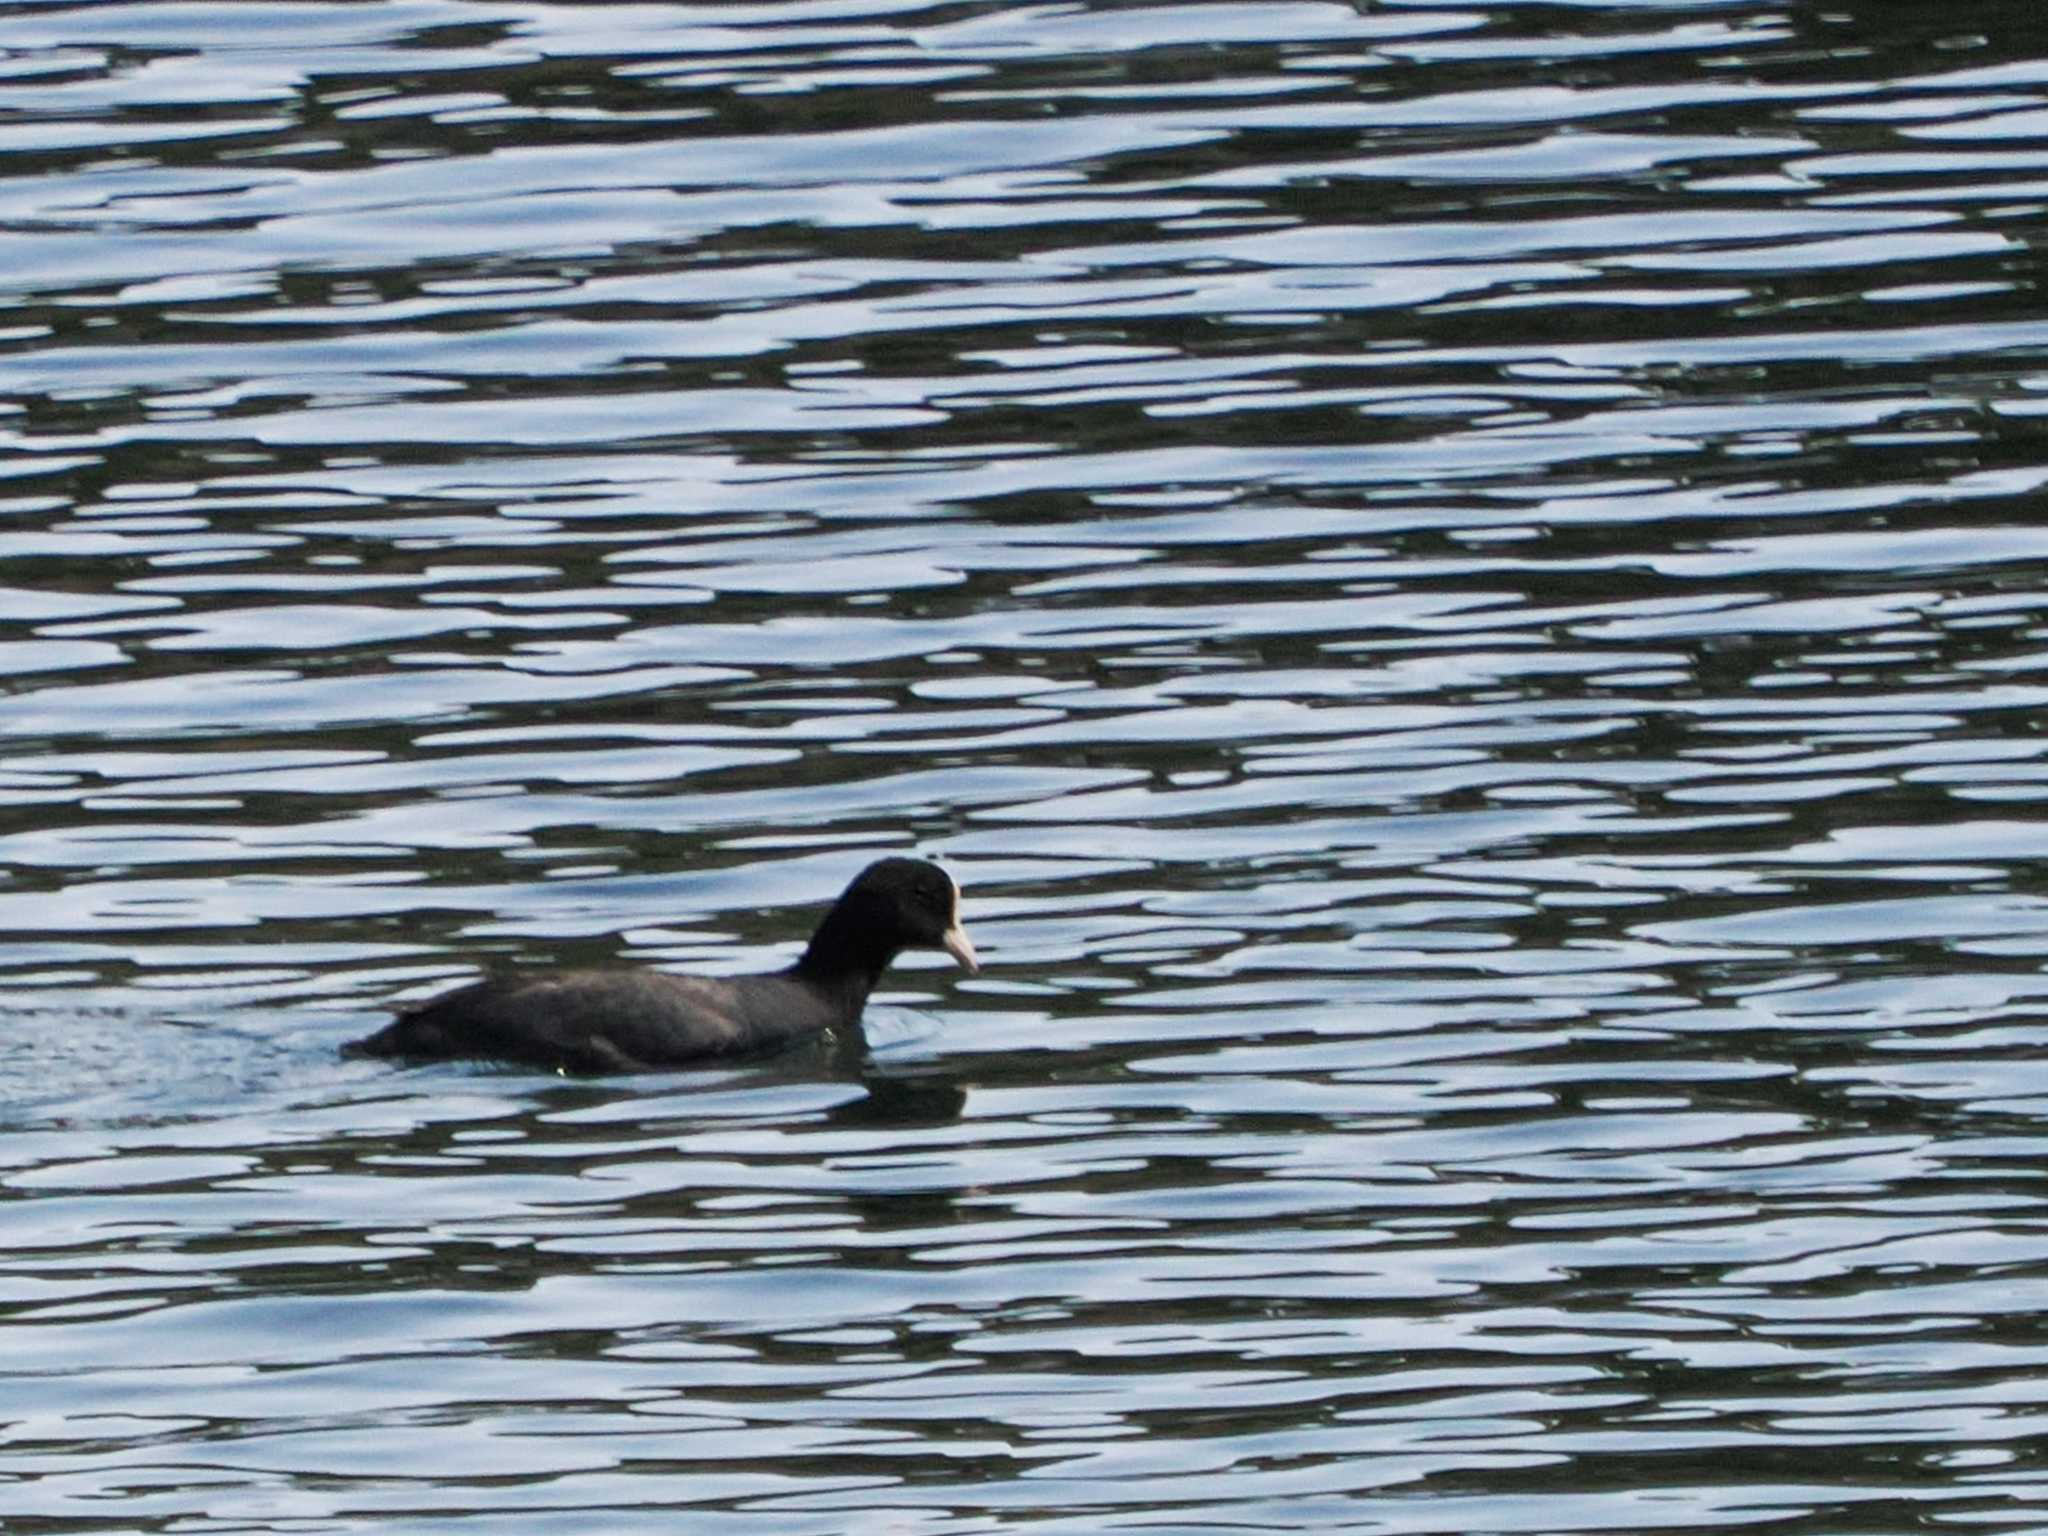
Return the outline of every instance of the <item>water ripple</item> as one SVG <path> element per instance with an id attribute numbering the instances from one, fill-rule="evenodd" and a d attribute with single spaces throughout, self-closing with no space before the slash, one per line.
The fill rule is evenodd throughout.
<path id="1" fill-rule="evenodd" d="M 2032 302 L 2047 70 L 2020 29 L 1756 4 L 1360 9 L 1340 4 L 558 6 L 542 0 L 129 0 L 0 15 L 0 616 L 0 1043 L 6 1511 L 25 1528 L 626 1525 L 806 1533 L 1302 1531 L 2029 1530 L 2042 1156 L 2042 744 L 2041 321 Z M 883 849 L 939 855 L 961 876 L 985 971 L 901 964 L 859 1033 L 757 1063 L 613 1082 L 338 1058 L 381 1011 L 490 966 L 631 961 L 734 973 L 793 955 L 816 903 Z"/>

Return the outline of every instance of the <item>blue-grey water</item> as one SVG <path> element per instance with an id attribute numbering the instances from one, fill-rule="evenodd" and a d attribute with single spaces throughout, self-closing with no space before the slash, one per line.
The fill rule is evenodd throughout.
<path id="1" fill-rule="evenodd" d="M 0 1521 L 10 1533 L 636 1532 L 858 1536 L 2040 1531 L 2047 1522 L 2048 800 L 2048 46 L 2031 5 L 1571 3 L 562 4 L 536 0 L 120 0 L 0 11 Z M 960 876 L 984 972 L 908 956 L 855 1034 L 725 1069 L 606 1081 L 339 1058 L 387 1010 L 490 968 L 625 961 L 736 974 L 786 961 L 836 887 L 882 850 L 936 855 Z"/>

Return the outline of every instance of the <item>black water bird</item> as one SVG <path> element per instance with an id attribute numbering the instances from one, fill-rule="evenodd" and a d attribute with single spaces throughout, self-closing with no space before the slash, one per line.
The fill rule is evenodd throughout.
<path id="1" fill-rule="evenodd" d="M 894 857 L 873 863 L 854 879 L 820 923 L 802 956 L 785 971 L 727 979 L 673 975 L 640 968 L 593 969 L 487 979 L 453 990 L 399 1016 L 378 1032 L 342 1048 L 349 1055 L 419 1059 L 494 1059 L 583 1074 L 642 1071 L 764 1053 L 831 1028 L 854 1025 L 883 972 L 904 948 L 942 948 L 971 973 L 979 968 L 976 953 L 960 921 L 958 888 L 946 871 L 924 860 Z"/>

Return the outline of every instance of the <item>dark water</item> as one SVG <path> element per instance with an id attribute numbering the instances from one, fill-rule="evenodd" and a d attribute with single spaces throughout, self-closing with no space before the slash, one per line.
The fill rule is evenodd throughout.
<path id="1" fill-rule="evenodd" d="M 665 1531 L 934 1536 L 979 1532 L 1993 1532 L 2045 1523 L 2048 834 L 2048 450 L 2048 60 L 2033 7 L 1773 4 L 609 5 L 242 2 L 15 6 L 0 29 L 0 1515 L 10 1532 Z M 737 1069 L 601 1082 L 340 1061 L 337 1043 L 476 967 L 619 959 L 740 972 L 789 955 L 821 899 L 880 849 L 934 853 L 961 875 L 985 973 L 906 963 L 855 1038 Z"/>

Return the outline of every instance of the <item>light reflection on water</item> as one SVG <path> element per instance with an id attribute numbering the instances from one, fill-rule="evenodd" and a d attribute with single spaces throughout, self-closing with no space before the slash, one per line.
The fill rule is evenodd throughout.
<path id="1" fill-rule="evenodd" d="M 2040 582 L 2039 61 L 1936 15 L 1742 5 L 703 8 L 261 3 L 39 7 L 0 18 L 0 776 L 2 1444 L 10 1530 L 649 1526 L 726 1531 L 1528 1531 L 2033 1529 L 2038 1490 L 2042 964 Z M 632 960 L 735 973 L 793 954 L 816 903 L 881 848 L 935 854 L 961 874 L 985 973 L 906 962 L 856 1038 L 741 1067 L 607 1083 L 340 1060 L 336 1044 L 478 966 Z"/>

